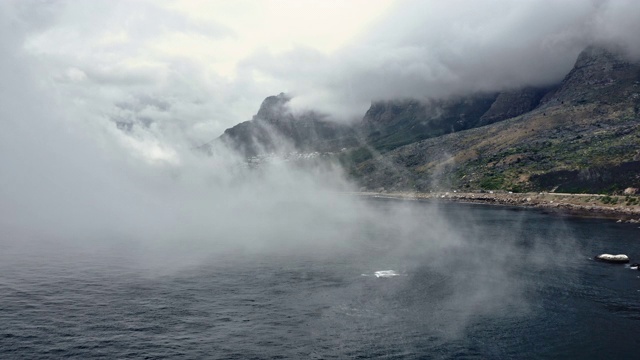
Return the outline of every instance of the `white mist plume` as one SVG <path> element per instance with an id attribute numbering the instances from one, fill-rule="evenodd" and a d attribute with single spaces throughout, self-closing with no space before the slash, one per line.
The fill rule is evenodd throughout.
<path id="1" fill-rule="evenodd" d="M 512 238 L 499 234 L 495 243 L 475 243 L 486 234 L 463 231 L 435 209 L 420 210 L 404 204 L 381 207 L 342 194 L 354 188 L 337 167 L 327 166 L 312 170 L 299 168 L 283 162 L 266 165 L 259 170 L 248 169 L 237 155 L 223 151 L 211 158 L 192 152 L 189 141 L 153 129 L 131 134 L 120 132 L 112 122 L 84 121 L 95 116 L 90 109 L 58 92 L 56 87 L 46 81 L 46 68 L 22 51 L 23 38 L 14 36 L 17 23 L 4 12 L 0 16 L 0 62 L 0 117 L 2 124 L 0 135 L 0 245 L 3 249 L 26 248 L 25 254 L 40 254 L 42 261 L 48 261 L 47 253 L 51 248 L 68 250 L 67 262 L 77 261 L 75 248 L 130 252 L 132 258 L 156 268 L 165 268 L 208 261 L 219 254 L 268 253 L 296 254 L 309 253 L 319 256 L 342 254 L 372 246 L 407 259 L 407 267 L 413 269 L 427 268 L 436 273 L 448 273 L 460 260 L 472 267 L 465 278 L 457 278 L 452 291 L 443 295 L 442 304 L 448 304 L 446 314 L 434 309 L 437 326 L 453 322 L 451 331 L 456 332 L 476 316 L 501 312 L 513 302 L 525 302 L 522 283 L 513 273 L 513 258 L 531 266 L 544 267 L 547 263 L 519 250 Z M 151 103 L 140 98 L 121 108 L 131 109 L 138 102 Z M 77 80 L 83 78 L 77 71 L 70 76 Z M 165 105 L 155 102 L 152 107 L 161 110 Z"/>
<path id="2" fill-rule="evenodd" d="M 57 96 L 49 84 L 38 85 L 43 69 L 20 49 L 20 43 L 4 36 L 2 76 L 4 80 L 0 110 L 3 123 L 0 146 L 3 169 L 0 184 L 0 219 L 5 241 L 16 244 L 34 239 L 50 239 L 57 243 L 92 244 L 112 241 L 137 244 L 144 248 L 168 245 L 200 246 L 205 243 L 210 251 L 231 247 L 252 249 L 292 245 L 304 238 L 310 244 L 321 239 L 338 239 L 341 229 L 325 226 L 324 222 L 347 213 L 357 213 L 353 203 L 336 192 L 351 189 L 336 168 L 326 167 L 313 173 L 296 170 L 285 163 L 272 163 L 257 171 L 249 170 L 240 157 L 223 149 L 211 158 L 192 150 L 187 142 L 166 142 L 167 138 L 154 138 L 148 133 L 124 134 L 109 122 L 82 122 L 87 109 L 75 105 L 71 99 Z M 15 26 L 9 20 L 2 25 Z"/>

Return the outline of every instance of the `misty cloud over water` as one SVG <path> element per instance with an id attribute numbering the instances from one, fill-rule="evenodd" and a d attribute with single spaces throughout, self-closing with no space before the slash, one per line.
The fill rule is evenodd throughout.
<path id="1" fill-rule="evenodd" d="M 289 90 L 298 106 L 318 108 L 344 120 L 362 114 L 371 100 L 402 97 L 445 97 L 469 91 L 497 90 L 519 85 L 537 85 L 555 82 L 570 68 L 578 52 L 589 42 L 610 40 L 636 55 L 638 7 L 635 2 L 495 2 L 486 6 L 468 0 L 455 6 L 437 2 L 395 2 L 354 33 L 352 42 L 329 50 L 302 43 L 286 49 L 252 48 L 234 60 L 229 75 L 207 61 L 216 55 L 216 44 L 203 53 L 194 52 L 209 41 L 232 41 L 239 34 L 223 25 L 194 17 L 194 12 L 175 12 L 155 2 L 78 2 L 24 3 L 15 1 L 0 4 L 0 91 L 0 209 L 1 245 L 23 254 L 39 254 L 46 263 L 50 249 L 63 249 L 64 260 L 73 264 L 77 248 L 129 252 L 132 260 L 171 272 L 195 264 L 205 264 L 221 254 L 299 254 L 329 257 L 357 252 L 365 248 L 406 259 L 406 271 L 415 277 L 424 272 L 446 274 L 453 268 L 464 267 L 467 271 L 454 274 L 453 291 L 442 295 L 442 303 L 450 303 L 456 323 L 464 325 L 474 316 L 501 311 L 506 301 L 526 308 L 526 287 L 515 274 L 513 259 L 536 270 L 561 266 L 553 254 L 571 252 L 571 240 L 556 246 L 538 245 L 535 237 L 525 252 L 511 233 L 491 233 L 487 242 L 475 242 L 488 236 L 476 227 L 462 228 L 463 216 L 451 221 L 435 207 L 424 209 L 401 203 L 379 206 L 347 194 L 355 189 L 337 165 L 310 169 L 277 160 L 258 169 L 248 168 L 242 158 L 225 149 L 218 149 L 211 158 L 192 149 L 219 134 L 227 127 L 248 119 L 265 96 Z M 387 263 L 377 268 L 363 269 L 355 273 L 388 269 Z M 178 52 L 172 45 L 193 42 Z M 417 302 L 420 294 L 406 295 Z"/>

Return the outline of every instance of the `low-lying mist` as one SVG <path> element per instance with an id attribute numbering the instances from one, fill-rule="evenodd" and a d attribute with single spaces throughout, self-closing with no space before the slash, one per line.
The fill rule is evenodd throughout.
<path id="1" fill-rule="evenodd" d="M 348 276 L 352 277 L 392 267 L 406 275 L 399 279 L 379 279 L 395 282 L 396 286 L 385 285 L 384 296 L 399 295 L 408 306 L 424 306 L 425 293 L 411 285 L 412 281 L 429 282 L 429 303 L 434 312 L 420 320 L 438 327 L 449 336 L 457 336 L 475 319 L 489 315 L 510 315 L 528 311 L 527 292 L 529 288 L 521 270 L 525 268 L 536 271 L 560 268 L 562 260 L 570 256 L 571 241 L 541 242 L 534 237 L 526 239 L 527 246 L 523 246 L 522 232 L 478 225 L 483 223 L 467 210 L 443 212 L 437 204 L 370 200 L 353 195 L 354 185 L 337 165 L 328 164 L 311 168 L 276 159 L 254 168 L 247 166 L 242 158 L 220 147 L 209 157 L 192 151 L 180 152 L 178 163 L 151 162 L 130 155 L 106 134 L 99 142 L 65 120 L 64 109 L 33 107 L 3 107 L 6 122 L 2 134 L 1 239 L 1 247 L 18 257 L 10 260 L 14 264 L 62 262 L 72 267 L 88 253 L 103 259 L 104 264 L 117 266 L 122 259 L 134 263 L 145 275 L 172 274 L 222 261 L 233 269 L 233 263 L 277 255 L 284 267 L 291 258 L 322 259 L 365 255 L 373 257 L 367 266 Z M 336 298 L 363 293 L 364 289 L 350 288 Z M 7 108 L 16 111 L 6 115 Z"/>
<path id="2" fill-rule="evenodd" d="M 446 274 L 447 288 L 438 302 L 446 311 L 446 316 L 434 309 L 434 318 L 444 316 L 439 323 L 452 322 L 451 332 L 455 332 L 474 317 L 503 311 L 508 308 L 526 309 L 526 285 L 516 268 L 549 269 L 561 265 L 557 253 L 570 247 L 571 240 L 555 245 L 529 238 L 527 247 L 511 232 L 475 226 L 479 221 L 463 211 L 452 219 L 437 206 L 416 203 L 371 201 L 349 194 L 357 188 L 337 165 L 329 163 L 312 169 L 275 159 L 256 168 L 248 167 L 243 158 L 224 148 L 216 149 L 212 157 L 201 154 L 178 142 L 167 150 L 160 141 L 149 148 L 171 156 L 138 156 L 125 136 L 108 121 L 105 126 L 82 122 L 82 113 L 75 110 L 72 99 L 59 98 L 47 85 L 38 83 L 37 66 L 20 57 L 19 52 L 9 51 L 10 56 L 0 59 L 3 80 L 0 113 L 2 128 L 0 135 L 0 245 L 5 251 L 4 260 L 19 265 L 37 258 L 39 262 L 60 261 L 70 264 L 81 261 L 81 253 L 91 252 L 110 256 L 121 254 L 147 270 L 170 273 L 224 259 L 228 263 L 246 256 L 281 255 L 287 257 L 327 258 L 362 253 L 374 256 L 390 255 L 405 263 L 403 270 L 409 278 L 432 274 Z M 423 295 L 405 288 L 397 290 L 413 302 L 419 302 Z M 361 269 L 363 273 L 386 269 L 389 263 L 381 261 L 378 268 Z M 143 139 L 146 147 L 153 140 Z"/>

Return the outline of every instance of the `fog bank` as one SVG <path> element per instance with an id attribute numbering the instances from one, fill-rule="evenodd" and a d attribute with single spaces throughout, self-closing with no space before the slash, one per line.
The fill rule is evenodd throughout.
<path id="1" fill-rule="evenodd" d="M 408 259 L 408 268 L 447 273 L 461 259 L 474 270 L 442 301 L 453 304 L 455 327 L 464 327 L 474 316 L 499 312 L 512 301 L 526 306 L 525 287 L 514 273 L 512 259 L 517 257 L 521 265 L 543 270 L 559 265 L 547 256 L 557 250 L 554 246 L 533 246 L 523 251 L 511 234 L 486 234 L 474 228 L 463 231 L 455 221 L 448 219 L 435 207 L 414 207 L 403 202 L 382 206 L 345 194 L 355 189 L 339 167 L 330 164 L 308 169 L 277 159 L 258 168 L 247 167 L 243 158 L 221 147 L 210 157 L 193 150 L 193 139 L 185 135 L 181 122 L 161 115 L 183 105 L 192 92 L 174 93 L 176 101 L 146 96 L 145 85 L 135 85 L 140 92 L 131 92 L 130 86 L 118 83 L 115 98 L 104 86 L 75 87 L 72 92 L 51 79 L 52 65 L 24 44 L 43 24 L 30 24 L 14 9 L 0 12 L 0 92 L 0 167 L 0 246 L 24 257 L 12 260 L 19 264 L 36 253 L 41 262 L 61 260 L 47 254 L 54 249 L 65 254 L 63 263 L 73 264 L 79 260 L 76 248 L 127 255 L 127 259 L 169 272 L 210 261 L 229 253 L 228 262 L 244 255 L 279 254 L 286 256 L 337 256 L 371 247 Z M 423 47 L 414 52 L 411 44 L 423 41 L 422 34 L 407 42 L 407 52 L 385 48 L 396 39 L 380 40 L 385 28 L 381 24 L 378 35 L 365 35 L 377 39 L 373 54 L 363 47 L 353 53 L 346 50 L 336 54 L 336 61 L 319 63 L 336 73 L 321 72 L 310 77 L 316 66 L 304 71 L 292 71 L 288 82 L 300 78 L 300 100 L 309 99 L 311 85 L 316 86 L 328 111 L 346 112 L 343 101 L 358 105 L 372 98 L 409 95 L 433 96 L 456 93 L 463 82 L 476 89 L 508 85 L 506 80 L 468 82 L 486 70 L 487 58 L 473 64 L 459 63 L 460 68 L 470 68 L 468 77 L 463 71 L 443 82 L 441 93 L 431 92 L 416 75 L 421 63 L 409 67 L 403 59 L 422 58 Z M 116 103 L 117 108 L 141 121 L 143 115 L 152 119 L 148 126 L 117 124 L 105 109 L 111 109 L 111 100 L 119 99 L 122 91 L 132 101 Z M 202 93 L 197 76 L 184 78 L 183 88 Z M 89 72 L 69 71 L 68 79 L 82 83 Z M 402 22 L 399 31 L 413 31 L 420 19 Z M 298 58 L 298 65 L 317 56 L 311 51 Z M 420 4 L 409 4 L 389 19 L 402 15 Z M 128 72 L 121 82 L 142 80 Z M 400 54 L 398 61 L 376 55 Z M 88 94 L 106 92 L 99 102 Z M 564 62 L 570 53 L 559 54 L 555 61 Z M 264 58 L 264 71 L 275 71 Z M 525 82 L 534 78 L 533 72 L 519 79 Z M 388 69 L 372 75 L 372 68 Z M 47 20 L 46 12 L 38 14 Z"/>

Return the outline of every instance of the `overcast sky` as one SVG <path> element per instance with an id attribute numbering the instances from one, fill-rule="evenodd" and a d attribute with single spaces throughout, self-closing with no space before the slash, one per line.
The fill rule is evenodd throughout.
<path id="1" fill-rule="evenodd" d="M 594 0 L 448 1 L 370 0 L 328 1 L 273 0 L 257 1 L 166 1 L 162 0 L 32 1 L 2 1 L 3 21 L 10 23 L 11 33 L 2 41 L 11 41 L 37 65 L 40 81 L 81 114 L 82 121 L 129 129 L 127 145 L 146 156 L 170 160 L 176 143 L 195 145 L 219 136 L 227 128 L 252 117 L 264 97 L 286 91 L 296 96 L 293 106 L 320 109 L 343 121 L 361 118 L 372 100 L 406 97 L 442 97 L 476 91 L 497 90 L 525 85 L 539 85 L 559 81 L 571 67 L 579 51 L 592 42 L 614 42 L 622 45 L 635 55 L 640 53 L 637 35 L 640 31 L 640 2 L 632 0 L 598 1 Z"/>

